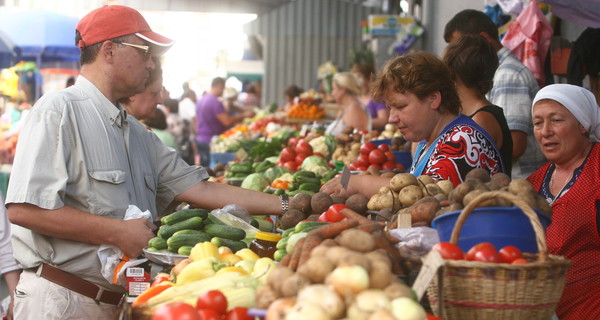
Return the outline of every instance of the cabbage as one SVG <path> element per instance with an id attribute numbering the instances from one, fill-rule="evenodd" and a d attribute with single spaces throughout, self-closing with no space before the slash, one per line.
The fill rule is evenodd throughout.
<path id="1" fill-rule="evenodd" d="M 277 166 L 276 166 L 268 169 L 264 172 L 264 176 L 271 182 L 272 182 L 279 177 L 285 173 L 290 172 L 285 168 Z"/>
<path id="2" fill-rule="evenodd" d="M 268 185 L 269 187 L 269 182 L 267 178 L 261 173 L 255 173 L 248 175 L 243 181 L 241 185 L 242 188 L 244 188 L 262 192 Z"/>
<path id="3" fill-rule="evenodd" d="M 328 171 L 330 169 L 326 160 L 319 156 L 313 156 L 306 157 L 301 166 L 301 170 L 310 171 L 321 175 Z"/>

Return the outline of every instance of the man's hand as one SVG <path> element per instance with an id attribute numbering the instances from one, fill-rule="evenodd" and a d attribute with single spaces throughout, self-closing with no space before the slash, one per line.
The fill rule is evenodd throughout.
<path id="1" fill-rule="evenodd" d="M 128 256 L 132 258 L 139 257 L 142 253 L 142 249 L 147 246 L 148 240 L 156 236 L 156 235 L 152 232 L 158 228 L 148 220 L 143 218 L 139 219 L 125 220 L 121 222 L 120 234 L 116 236 L 116 241 L 113 243 Z"/>

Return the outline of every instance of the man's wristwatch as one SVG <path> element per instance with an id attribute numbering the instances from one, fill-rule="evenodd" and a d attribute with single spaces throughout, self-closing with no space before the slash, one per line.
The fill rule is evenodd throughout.
<path id="1" fill-rule="evenodd" d="M 281 201 L 281 205 L 282 213 L 283 214 L 288 211 L 289 207 L 289 198 L 287 194 L 281 194 L 280 197 Z"/>

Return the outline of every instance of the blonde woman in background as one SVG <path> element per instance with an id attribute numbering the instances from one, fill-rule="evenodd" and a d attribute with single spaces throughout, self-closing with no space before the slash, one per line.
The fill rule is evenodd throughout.
<path id="1" fill-rule="evenodd" d="M 345 127 L 350 126 L 360 131 L 371 131 L 371 118 L 368 112 L 362 106 L 359 100 L 362 90 L 353 74 L 349 72 L 341 72 L 334 75 L 332 83 L 332 94 L 340 109 L 335 120 L 327 127 L 326 132 L 328 134 L 337 135 L 341 133 Z"/>
<path id="2" fill-rule="evenodd" d="M 356 76 L 358 83 L 362 88 L 362 93 L 359 97 L 359 101 L 363 104 L 370 114 L 372 121 L 372 125 L 373 129 L 383 130 L 388 121 L 390 112 L 383 103 L 379 103 L 371 98 L 370 91 L 371 82 L 376 75 L 374 66 L 371 64 L 362 63 L 364 64 L 355 64 L 352 68 L 352 73 Z"/>

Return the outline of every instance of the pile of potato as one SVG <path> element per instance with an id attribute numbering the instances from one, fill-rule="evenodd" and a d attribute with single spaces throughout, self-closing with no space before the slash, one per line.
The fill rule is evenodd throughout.
<path id="1" fill-rule="evenodd" d="M 345 164 L 349 164 L 357 159 L 360 153 L 361 141 L 363 140 L 363 136 L 361 133 L 355 132 L 353 127 L 349 126 L 345 127 L 341 134 L 340 134 L 335 137 L 337 144 L 336 148 L 332 155 L 332 161 L 341 161 Z"/>
<path id="2" fill-rule="evenodd" d="M 257 289 L 257 308 L 268 308 L 266 320 L 297 319 L 401 319 L 391 307 L 398 298 L 413 299 L 412 290 L 401 282 L 392 272 L 392 261 L 385 250 L 377 249 L 376 240 L 370 233 L 356 228 L 343 230 L 335 239 L 327 239 L 310 251 L 310 257 L 305 263 L 298 265 L 296 272 L 287 267 L 279 266 L 268 275 L 267 284 Z"/>

